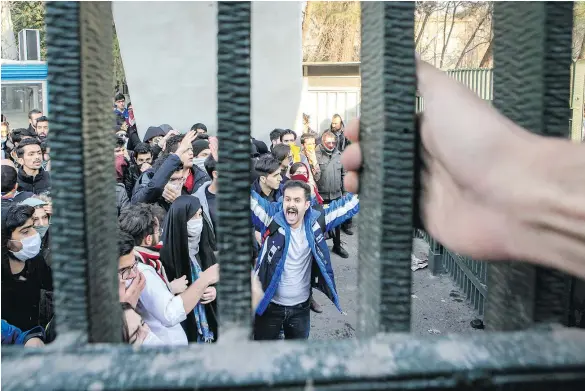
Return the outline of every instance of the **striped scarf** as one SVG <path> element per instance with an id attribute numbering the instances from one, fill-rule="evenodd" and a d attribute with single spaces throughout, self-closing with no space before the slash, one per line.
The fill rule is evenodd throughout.
<path id="1" fill-rule="evenodd" d="M 205 310 L 205 306 L 199 302 L 195 307 L 193 311 L 196 320 L 197 330 L 197 342 L 213 343 L 214 339 L 214 333 L 210 330 Z M 197 261 L 193 256 L 191 262 L 191 273 L 192 281 L 195 282 L 199 277 L 202 270 Z"/>
<path id="2" fill-rule="evenodd" d="M 159 244 L 159 245 L 149 248 L 139 246 L 135 246 L 134 253 L 143 264 L 150 266 L 155 269 L 157 274 L 165 283 L 170 290 L 170 285 L 163 266 L 160 260 L 160 255 L 158 251 L 163 246 Z"/>

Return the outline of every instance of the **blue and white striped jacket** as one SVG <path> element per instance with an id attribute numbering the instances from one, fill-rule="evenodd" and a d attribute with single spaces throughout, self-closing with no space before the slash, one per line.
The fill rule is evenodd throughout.
<path id="1" fill-rule="evenodd" d="M 260 250 L 256 265 L 256 271 L 261 282 L 265 293 L 257 308 L 256 313 L 262 315 L 271 301 L 277 289 L 284 270 L 284 265 L 290 241 L 291 229 L 284 216 L 282 202 L 269 202 L 252 190 L 251 202 L 252 218 L 254 226 L 263 236 L 270 225 L 274 221 L 279 225 L 278 232 L 267 237 Z M 320 290 L 341 310 L 335 284 L 333 271 L 330 260 L 330 253 L 322 230 L 318 221 L 321 212 L 311 208 L 305 214 L 304 220 L 307 242 L 311 249 L 313 260 L 311 283 L 312 287 Z M 324 210 L 325 216 L 325 233 L 338 226 L 359 212 L 359 201 L 356 195 L 349 194 L 333 202 Z"/>

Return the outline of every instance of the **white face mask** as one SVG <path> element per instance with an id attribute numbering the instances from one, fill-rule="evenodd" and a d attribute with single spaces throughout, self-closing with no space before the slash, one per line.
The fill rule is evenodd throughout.
<path id="1" fill-rule="evenodd" d="M 204 163 L 207 158 L 193 158 L 193 165 L 195 165 L 202 169 L 202 170 L 206 170 L 205 169 Z"/>
<path id="2" fill-rule="evenodd" d="M 203 219 L 188 220 L 187 224 L 187 228 L 188 238 L 190 253 L 193 255 L 198 253 L 200 239 L 203 227 Z"/>
<path id="3" fill-rule="evenodd" d="M 21 240 L 20 241 L 22 245 L 22 249 L 17 252 L 12 252 L 13 256 L 19 260 L 24 262 L 38 255 L 40 250 L 41 244 L 41 238 L 38 232 L 34 235 Z"/>
<path id="4" fill-rule="evenodd" d="M 151 345 L 149 346 L 158 345 L 164 345 L 164 342 L 159 338 L 151 331 L 149 331 L 149 332 L 144 340 L 143 339 L 142 345 Z"/>

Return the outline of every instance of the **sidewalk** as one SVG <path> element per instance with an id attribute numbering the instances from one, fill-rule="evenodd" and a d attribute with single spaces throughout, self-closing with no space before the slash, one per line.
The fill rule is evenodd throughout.
<path id="1" fill-rule="evenodd" d="M 447 275 L 432 276 L 427 267 L 413 272 L 411 331 L 416 335 L 426 335 L 452 333 L 482 332 L 469 326 L 470 321 L 477 317 L 475 310 L 467 303 L 466 298 Z M 333 304 L 321 292 L 314 290 L 314 297 L 323 308 L 323 314 L 311 313 L 311 339 L 342 339 L 355 337 L 355 328 L 357 317 L 357 305 L 359 293 L 357 287 L 357 265 L 358 237 L 356 228 L 354 237 L 342 234 L 342 239 L 347 243 L 344 247 L 350 254 L 349 259 L 344 259 L 332 253 L 332 259 L 341 306 L 347 315 L 340 314 Z"/>

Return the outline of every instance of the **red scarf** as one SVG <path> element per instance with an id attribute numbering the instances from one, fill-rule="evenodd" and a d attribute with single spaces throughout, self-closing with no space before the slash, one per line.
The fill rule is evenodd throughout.
<path id="1" fill-rule="evenodd" d="M 162 248 L 162 243 L 157 245 L 149 248 L 137 246 L 134 249 L 135 254 L 143 264 L 153 267 L 161 279 L 169 286 L 169 283 L 161 261 L 160 260 L 160 255 L 158 251 Z"/>
<path id="2" fill-rule="evenodd" d="M 189 174 L 185 181 L 184 186 L 188 193 L 189 194 L 191 194 L 193 190 L 194 184 L 194 176 L 191 170 L 189 170 Z"/>

